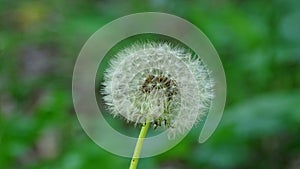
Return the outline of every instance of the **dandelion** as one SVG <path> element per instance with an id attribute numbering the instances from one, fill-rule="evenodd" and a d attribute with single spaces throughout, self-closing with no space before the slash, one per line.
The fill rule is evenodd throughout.
<path id="1" fill-rule="evenodd" d="M 139 138 L 142 138 L 138 142 L 133 157 L 131 166 L 136 167 L 143 139 L 146 135 L 148 128 L 151 123 L 154 128 L 161 127 L 168 128 L 168 135 L 169 139 L 174 139 L 177 134 L 183 134 L 188 131 L 193 127 L 194 123 L 199 121 L 205 114 L 208 110 L 213 97 L 213 81 L 207 68 L 203 61 L 199 57 L 194 55 L 186 49 L 168 43 L 149 42 L 145 43 L 137 43 L 117 53 L 110 63 L 110 67 L 106 70 L 105 74 L 103 94 L 105 95 L 104 100 L 113 116 L 123 117 L 129 122 L 143 125 Z"/>

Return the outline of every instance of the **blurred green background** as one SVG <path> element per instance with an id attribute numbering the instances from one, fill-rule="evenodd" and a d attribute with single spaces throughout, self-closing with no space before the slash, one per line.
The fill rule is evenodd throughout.
<path id="1" fill-rule="evenodd" d="M 156 11 L 174 14 L 184 18 L 196 25 L 209 37 L 217 50 L 223 63 L 227 79 L 228 89 L 226 109 L 219 126 L 211 138 L 203 144 L 197 144 L 198 130 L 194 129 L 181 143 L 171 150 L 159 156 L 140 160 L 139 168 L 148 169 L 300 169 L 300 163 L 300 47 L 300 0 L 257 0 L 247 1 L 239 0 L 181 1 L 177 0 L 113 1 L 80 0 L 22 1 L 0 0 L 0 165 L 1 169 L 39 168 L 50 169 L 117 169 L 128 168 L 130 159 L 116 156 L 101 149 L 82 130 L 73 108 L 71 92 L 71 83 L 73 67 L 80 49 L 88 38 L 99 28 L 112 20 L 125 15 L 137 12 Z"/>

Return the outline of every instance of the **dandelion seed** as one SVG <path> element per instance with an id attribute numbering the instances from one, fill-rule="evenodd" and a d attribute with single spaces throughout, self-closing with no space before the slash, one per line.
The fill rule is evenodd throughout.
<path id="1" fill-rule="evenodd" d="M 152 122 L 154 129 L 160 126 L 169 128 L 169 139 L 175 138 L 177 134 L 182 134 L 191 129 L 195 122 L 199 121 L 205 114 L 208 110 L 213 96 L 213 81 L 207 68 L 203 62 L 199 57 L 193 55 L 183 48 L 177 47 L 167 43 L 148 42 L 144 43 L 135 44 L 119 52 L 110 62 L 110 67 L 105 71 L 104 88 L 102 92 L 105 96 L 104 99 L 110 111 L 113 116 L 123 116 L 126 120 L 136 124 L 143 123 L 147 121 Z"/>

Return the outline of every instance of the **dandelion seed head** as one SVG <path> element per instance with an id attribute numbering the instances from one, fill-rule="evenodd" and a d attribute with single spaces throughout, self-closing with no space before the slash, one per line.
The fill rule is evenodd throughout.
<path id="1" fill-rule="evenodd" d="M 119 52 L 110 62 L 110 67 L 106 70 L 103 84 L 104 88 L 102 92 L 104 95 L 104 100 L 113 116 L 122 116 L 127 120 L 136 124 L 148 121 L 152 122 L 154 127 L 161 126 L 169 128 L 169 139 L 176 138 L 176 134 L 182 134 L 189 130 L 193 127 L 194 123 L 200 120 L 208 110 L 214 95 L 213 92 L 213 81 L 207 68 L 203 62 L 199 57 L 193 56 L 190 52 L 183 48 L 174 46 L 168 43 L 146 42 L 148 43 L 137 43 Z"/>

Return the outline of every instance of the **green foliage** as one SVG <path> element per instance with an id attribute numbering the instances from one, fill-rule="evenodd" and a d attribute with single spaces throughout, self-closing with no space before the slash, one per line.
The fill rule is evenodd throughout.
<path id="1" fill-rule="evenodd" d="M 241 169 L 255 168 L 260 169 L 270 168 L 274 169 L 281 168 L 297 169 L 300 165 L 300 113 L 299 109 L 300 97 L 300 33 L 299 10 L 300 4 L 299 0 L 247 1 L 202 1 L 156 0 L 120 2 L 90 0 L 60 1 L 18 1 L 0 0 L 0 7 L 0 168 L 10 169 L 15 168 L 55 168 L 66 169 L 99 168 L 112 169 L 129 167 L 130 159 L 115 156 L 98 147 L 82 130 L 73 109 L 71 93 L 71 83 L 73 66 L 80 49 L 91 34 L 99 28 L 113 19 L 135 12 L 154 11 L 166 12 L 185 18 L 200 28 L 209 37 L 216 48 L 224 65 L 228 86 L 227 105 L 221 122 L 215 133 L 208 141 L 201 145 L 197 143 L 199 128 L 194 129 L 181 143 L 171 150 L 159 156 L 140 160 L 139 167 L 147 169 L 158 168 L 196 169 L 200 168 Z M 114 127 L 120 130 L 129 126 L 111 119 Z M 138 133 L 137 129 L 128 129 L 132 135 Z"/>

